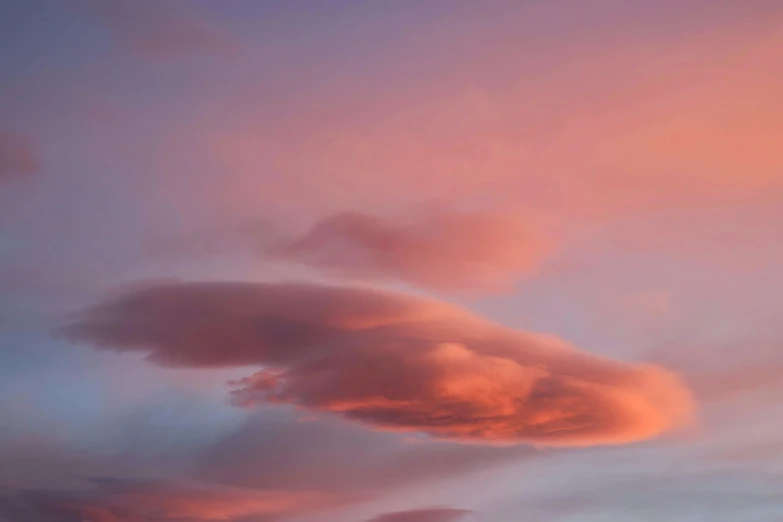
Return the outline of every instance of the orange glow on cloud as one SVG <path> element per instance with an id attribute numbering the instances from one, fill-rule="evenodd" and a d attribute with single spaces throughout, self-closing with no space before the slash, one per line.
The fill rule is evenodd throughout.
<path id="1" fill-rule="evenodd" d="M 114 350 L 149 351 L 149 359 L 164 365 L 184 367 L 216 367 L 262 365 L 268 368 L 237 382 L 233 397 L 238 404 L 269 403 L 295 404 L 311 410 L 338 413 L 350 419 L 388 431 L 419 431 L 438 438 L 477 443 L 528 443 L 546 446 L 577 446 L 626 443 L 656 436 L 689 421 L 693 406 L 689 391 L 676 376 L 661 368 L 618 363 L 587 354 L 553 337 L 508 329 L 447 303 L 362 287 L 335 287 L 300 284 L 227 283 L 181 283 L 140 288 L 91 309 L 64 330 L 69 337 Z"/>

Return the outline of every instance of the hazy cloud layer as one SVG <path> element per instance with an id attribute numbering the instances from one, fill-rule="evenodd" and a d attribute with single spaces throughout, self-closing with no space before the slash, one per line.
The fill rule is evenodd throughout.
<path id="1" fill-rule="evenodd" d="M 404 217 L 392 218 L 360 212 L 342 212 L 322 218 L 300 237 L 271 249 L 267 252 L 271 257 L 300 263 L 339 275 L 396 281 L 442 290 L 506 289 L 522 275 L 530 273 L 536 268 L 546 248 L 542 239 L 535 234 L 528 223 L 516 216 L 477 212 L 444 211 L 433 208 L 408 212 Z"/>
<path id="2" fill-rule="evenodd" d="M 159 364 L 184 367 L 213 367 L 263 365 L 267 368 L 238 381 L 232 396 L 237 404 L 271 403 L 294 404 L 316 411 L 332 412 L 383 430 L 424 432 L 438 438 L 477 442 L 533 443 L 543 445 L 583 445 L 624 443 L 653 437 L 687 421 L 692 407 L 689 392 L 676 376 L 658 367 L 614 362 L 584 353 L 556 338 L 505 328 L 448 303 L 362 287 L 336 287 L 302 284 L 221 283 L 166 283 L 133 290 L 86 311 L 63 331 L 72 339 L 119 351 L 149 351 L 149 359 Z"/>
<path id="3" fill-rule="evenodd" d="M 427 509 L 421 509 L 388 513 L 377 516 L 366 522 L 454 522 L 461 519 L 472 512 L 468 510 L 449 508 L 429 508 Z"/>

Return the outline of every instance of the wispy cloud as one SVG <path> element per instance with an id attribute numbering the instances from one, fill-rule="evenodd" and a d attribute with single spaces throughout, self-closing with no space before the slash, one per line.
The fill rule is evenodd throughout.
<path id="1" fill-rule="evenodd" d="M 366 522 L 453 522 L 461 519 L 472 512 L 468 510 L 449 508 L 428 508 L 414 510 L 394 512 L 379 515 Z"/>
<path id="2" fill-rule="evenodd" d="M 123 46 L 145 58 L 156 60 L 186 57 L 192 55 L 233 55 L 238 52 L 239 46 L 229 33 L 223 30 L 206 15 L 199 12 L 183 2 L 159 2 L 147 0 L 86 0 L 88 6 L 115 34 Z"/>

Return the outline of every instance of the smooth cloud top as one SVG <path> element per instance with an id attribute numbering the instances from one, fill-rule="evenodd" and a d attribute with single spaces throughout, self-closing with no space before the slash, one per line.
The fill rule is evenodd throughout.
<path id="1" fill-rule="evenodd" d="M 428 509 L 421 509 L 388 513 L 379 515 L 366 522 L 456 522 L 472 512 L 468 510 L 449 508 L 430 508 Z"/>
<path id="2" fill-rule="evenodd" d="M 330 215 L 318 221 L 302 236 L 269 250 L 271 257 L 296 262 L 340 275 L 400 281 L 423 287 L 445 290 L 499 289 L 508 287 L 522 275 L 535 270 L 546 248 L 542 239 L 534 234 L 528 223 L 515 216 L 476 212 L 441 211 L 431 210 L 411 213 L 404 218 L 393 219 L 360 212 L 343 212 Z"/>
<path id="3" fill-rule="evenodd" d="M 240 406 L 261 403 L 293 404 L 315 411 L 333 412 L 382 430 L 423 432 L 437 438 L 479 443 L 528 443 L 545 446 L 576 446 L 625 443 L 654 437 L 688 420 L 692 407 L 690 393 L 675 375 L 659 367 L 618 363 L 582 352 L 557 338 L 506 328 L 452 305 L 409 295 L 359 287 L 346 288 L 303 284 L 225 283 L 170 283 L 135 289 L 86 311 L 63 330 L 69 338 L 120 351 L 144 351 L 157 364 L 185 367 L 238 366 L 262 365 L 266 368 L 235 383 L 233 398 Z"/>

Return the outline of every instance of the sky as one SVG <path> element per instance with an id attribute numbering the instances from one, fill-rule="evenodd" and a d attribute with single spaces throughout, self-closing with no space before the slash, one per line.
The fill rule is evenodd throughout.
<path id="1" fill-rule="evenodd" d="M 291 0 L 0 0 L 0 522 L 779 522 L 783 516 L 783 325 L 783 148 L 783 4 L 778 0 Z"/>

